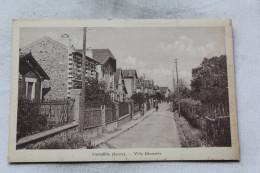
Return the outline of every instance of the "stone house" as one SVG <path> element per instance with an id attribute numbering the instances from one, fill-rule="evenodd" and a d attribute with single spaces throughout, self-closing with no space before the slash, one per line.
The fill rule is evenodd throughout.
<path id="1" fill-rule="evenodd" d="M 50 99 L 71 98 L 71 92 L 73 88 L 73 84 L 78 80 L 78 76 L 80 76 L 81 72 L 81 61 L 80 57 L 82 57 L 82 53 L 73 46 L 70 38 L 68 34 L 63 34 L 57 41 L 53 39 L 46 36 L 40 39 L 35 41 L 27 46 L 21 49 L 21 53 L 26 53 L 31 52 L 32 55 L 46 72 L 50 77 L 50 81 L 44 81 L 42 85 L 43 95 L 45 99 Z M 90 74 L 90 76 L 95 76 L 97 72 L 93 72 L 96 68 L 97 62 L 86 56 L 86 75 Z"/>
<path id="2" fill-rule="evenodd" d="M 39 101 L 43 100 L 42 99 L 42 82 L 45 80 L 50 80 L 50 78 L 47 74 L 34 58 L 31 53 L 27 53 L 29 54 L 20 54 L 19 57 L 19 76 L 18 93 L 19 97 L 26 97 L 32 100 Z"/>
<path id="3" fill-rule="evenodd" d="M 136 94 L 136 83 L 138 78 L 136 70 L 123 70 L 123 74 L 125 82 L 125 85 L 128 93 L 128 97 L 130 97 L 131 99 L 131 97 L 135 92 Z"/>
<path id="4" fill-rule="evenodd" d="M 116 92 L 115 101 L 121 102 L 125 100 L 127 96 L 127 90 L 125 84 L 124 78 L 122 70 L 118 68 L 116 71 L 115 76 L 115 90 Z"/>

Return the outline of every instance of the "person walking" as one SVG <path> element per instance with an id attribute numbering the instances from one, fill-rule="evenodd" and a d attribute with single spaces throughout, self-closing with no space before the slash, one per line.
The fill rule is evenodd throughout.
<path id="1" fill-rule="evenodd" d="M 155 103 L 156 113 L 158 110 L 158 106 L 159 108 L 158 104 L 158 100 L 156 98 L 154 105 Z"/>

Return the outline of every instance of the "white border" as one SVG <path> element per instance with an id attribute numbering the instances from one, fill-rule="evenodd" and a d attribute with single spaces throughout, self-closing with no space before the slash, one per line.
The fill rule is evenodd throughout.
<path id="1" fill-rule="evenodd" d="M 231 20 L 208 20 L 201 19 L 197 20 L 13 20 L 12 51 L 11 79 L 10 112 L 9 144 L 8 162 L 71 162 L 86 161 L 90 162 L 101 161 L 158 161 L 181 160 L 239 160 L 239 148 L 237 124 L 237 118 L 235 88 L 234 67 L 232 33 L 232 27 Z M 89 150 L 85 149 L 63 150 L 16 150 L 16 131 L 17 111 L 18 85 L 19 43 L 19 33 L 20 27 L 217 27 L 221 26 L 225 27 L 226 50 L 228 71 L 228 78 L 229 98 L 231 127 L 232 147 L 219 147 L 197 148 L 156 148 L 152 149 L 148 148 L 136 149 L 93 149 Z M 118 152 L 125 153 L 125 156 L 118 156 L 114 157 L 110 156 L 102 156 L 96 157 L 91 155 L 94 153 L 101 153 L 104 152 L 109 153 Z M 162 155 L 149 156 L 147 155 L 138 156 L 134 155 L 134 152 L 158 152 Z"/>

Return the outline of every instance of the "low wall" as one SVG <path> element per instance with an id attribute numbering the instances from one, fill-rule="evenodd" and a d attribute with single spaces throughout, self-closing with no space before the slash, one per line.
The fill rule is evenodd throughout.
<path id="1" fill-rule="evenodd" d="M 73 131 L 78 131 L 78 124 L 77 122 L 73 122 L 69 124 L 68 124 L 52 129 L 45 131 L 32 135 L 25 137 L 22 138 L 17 141 L 16 146 L 17 149 L 22 149 L 26 147 L 28 145 L 43 141 L 49 138 L 53 137 L 57 135 L 65 135 Z"/>
<path id="2" fill-rule="evenodd" d="M 87 139 L 88 138 L 96 137 L 102 134 L 102 125 L 100 126 L 94 127 L 92 128 L 88 128 L 83 130 L 83 137 Z"/>
<path id="3" fill-rule="evenodd" d="M 120 117 L 118 121 L 118 125 L 119 127 L 125 124 L 126 123 L 130 122 L 131 120 L 131 115 L 129 114 L 127 115 L 126 115 L 122 117 Z"/>
<path id="4" fill-rule="evenodd" d="M 116 130 L 118 127 L 118 122 L 117 121 L 110 123 L 106 124 L 106 128 L 107 132 L 110 132 Z"/>

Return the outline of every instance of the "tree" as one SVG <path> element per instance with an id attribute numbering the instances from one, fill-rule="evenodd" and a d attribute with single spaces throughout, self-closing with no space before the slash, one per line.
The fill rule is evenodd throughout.
<path id="1" fill-rule="evenodd" d="M 109 93 L 109 92 L 106 91 L 106 83 L 104 82 L 100 82 L 95 78 L 94 78 L 88 77 L 90 78 L 86 78 L 86 87 L 85 98 L 87 107 L 98 107 L 102 105 L 111 106 L 113 105 L 113 102 Z"/>
<path id="2" fill-rule="evenodd" d="M 165 99 L 165 95 L 160 92 L 156 92 L 155 97 L 157 99 L 160 101 Z"/>
<path id="3" fill-rule="evenodd" d="M 139 93 L 141 92 L 137 93 L 135 93 L 131 96 L 131 100 L 132 98 L 134 101 L 134 103 L 138 103 L 140 105 L 145 102 L 146 98 L 144 93 Z"/>
<path id="4" fill-rule="evenodd" d="M 179 86 L 176 86 L 174 91 L 170 96 L 173 103 L 174 109 L 175 110 L 177 110 L 178 106 L 178 103 L 180 100 L 190 98 L 191 92 L 187 85 L 187 84 L 184 80 L 180 79 L 179 78 L 178 85 Z M 179 96 L 178 93 L 178 89 L 179 91 Z"/>
<path id="5" fill-rule="evenodd" d="M 220 112 L 228 114 L 229 111 L 228 96 L 227 70 L 226 57 L 227 56 L 223 55 L 219 57 L 205 58 L 204 58 L 200 66 L 200 67 L 197 68 L 193 70 L 191 85 L 191 94 L 192 98 L 196 100 L 200 100 L 202 104 L 207 105 L 208 108 L 212 111 L 217 112 L 217 110 L 219 110 L 218 112 Z"/>

